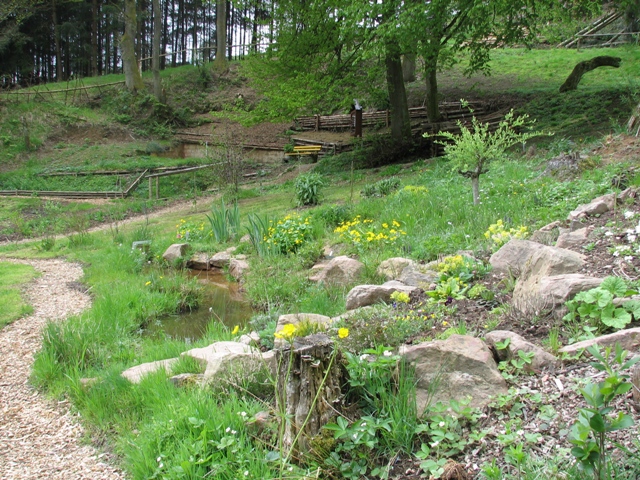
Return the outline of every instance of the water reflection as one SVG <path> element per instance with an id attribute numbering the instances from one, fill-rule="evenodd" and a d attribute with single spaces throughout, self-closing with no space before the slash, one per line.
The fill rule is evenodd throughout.
<path id="1" fill-rule="evenodd" d="M 252 313 L 250 306 L 240 291 L 237 284 L 228 282 L 224 275 L 217 270 L 203 271 L 194 271 L 190 274 L 197 278 L 203 289 L 203 299 L 200 308 L 194 311 L 162 317 L 149 325 L 144 334 L 155 337 L 165 336 L 170 338 L 183 340 L 190 342 L 200 339 L 205 333 L 209 322 L 218 321 L 231 328 L 238 324 L 241 328 L 245 326 Z"/>

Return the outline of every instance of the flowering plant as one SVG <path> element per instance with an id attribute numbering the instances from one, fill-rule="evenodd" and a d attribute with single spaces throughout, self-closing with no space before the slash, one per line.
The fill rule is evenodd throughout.
<path id="1" fill-rule="evenodd" d="M 401 224 L 397 220 L 392 220 L 391 224 L 384 222 L 376 225 L 373 220 L 367 219 L 362 219 L 361 215 L 357 215 L 353 220 L 343 222 L 333 231 L 340 234 L 340 239 L 352 244 L 358 248 L 366 248 L 380 243 L 390 245 L 394 244 L 401 236 L 406 235 L 406 232 L 400 228 Z"/>
<path id="2" fill-rule="evenodd" d="M 524 239 L 528 234 L 528 230 L 526 226 L 521 226 L 516 229 L 514 227 L 507 230 L 504 226 L 503 222 L 500 218 L 495 224 L 491 224 L 488 229 L 484 234 L 485 237 L 493 242 L 495 247 L 500 247 L 512 239 Z"/>
<path id="3" fill-rule="evenodd" d="M 302 218 L 295 214 L 291 214 L 276 222 L 271 222 L 263 239 L 265 243 L 284 254 L 291 253 L 295 253 L 302 244 L 311 238 L 313 229 L 308 217 Z"/>
<path id="4" fill-rule="evenodd" d="M 188 222 L 183 219 L 181 219 L 176 225 L 176 239 L 183 239 L 187 241 L 192 241 L 203 240 L 212 236 L 212 231 L 205 231 L 205 222 Z"/>

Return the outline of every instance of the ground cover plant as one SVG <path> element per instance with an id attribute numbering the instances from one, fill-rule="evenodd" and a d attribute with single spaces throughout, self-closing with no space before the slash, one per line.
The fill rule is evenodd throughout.
<path id="1" fill-rule="evenodd" d="M 223 203 L 217 198 L 203 206 L 119 226 L 96 233 L 75 232 L 65 217 L 75 206 L 53 202 L 22 198 L 1 209 L 17 217 L 28 208 L 49 212 L 28 235 L 51 229 L 69 234 L 69 239 L 0 246 L 3 256 L 62 256 L 85 265 L 85 280 L 94 300 L 91 309 L 61 324 L 50 324 L 43 333 L 43 350 L 37 356 L 32 381 L 51 395 L 68 398 L 80 412 L 93 437 L 105 440 L 132 478 L 338 478 L 442 478 L 466 465 L 477 478 L 586 478 L 571 458 L 567 416 L 558 412 L 572 392 L 561 397 L 553 383 L 529 374 L 530 357 L 520 356 L 501 365 L 510 389 L 482 413 L 458 402 L 417 412 L 412 400 L 416 379 L 407 365 L 396 370 L 398 346 L 467 333 L 479 336 L 508 322 L 509 285 L 492 283 L 486 259 L 510 238 L 527 238 L 530 232 L 554 220 L 564 219 L 569 211 L 599 195 L 618 190 L 611 180 L 626 174 L 628 185 L 640 184 L 628 171 L 631 164 L 607 159 L 588 138 L 623 117 L 622 109 L 581 116 L 572 124 L 573 109 L 585 106 L 587 97 L 621 99 L 623 86 L 607 73 L 593 72 L 595 80 L 561 100 L 543 76 L 557 76 L 574 53 L 516 51 L 496 52 L 508 77 L 514 58 L 543 63 L 540 76 L 518 77 L 511 92 L 521 101 L 539 88 L 544 94 L 520 107 L 526 111 L 536 110 L 541 125 L 554 125 L 559 131 L 555 138 L 539 143 L 537 152 L 526 157 L 520 148 L 508 152 L 508 161 L 498 162 L 484 175 L 477 206 L 469 205 L 472 185 L 455 173 L 446 159 L 427 159 L 379 171 L 348 172 L 349 157 L 322 159 L 315 174 L 323 184 L 322 197 L 297 193 L 293 177 L 274 188 L 254 187 L 260 196 Z M 139 385 L 129 383 L 119 375 L 124 369 L 146 362 L 175 357 L 185 350 L 221 340 L 235 340 L 252 329 L 260 332 L 262 348 L 272 348 L 278 314 L 303 312 L 335 316 L 344 313 L 346 292 L 357 283 L 382 283 L 376 269 L 381 261 L 399 255 L 424 263 L 432 261 L 439 275 L 430 294 L 416 298 L 396 293 L 388 305 L 381 304 L 343 319 L 329 332 L 344 350 L 352 410 L 336 417 L 310 458 L 285 457 L 277 448 L 284 419 L 274 406 L 274 385 L 268 374 L 254 378 L 227 378 L 206 389 L 174 386 L 163 371 L 146 377 Z M 201 298 L 197 282 L 187 277 L 181 262 L 170 266 L 160 258 L 167 246 L 187 239 L 195 252 L 215 253 L 233 246 L 251 264 L 242 286 L 257 312 L 247 325 L 225 326 L 213 316 L 204 337 L 194 342 L 144 336 L 145 325 L 168 313 L 197 308 Z M 360 278 L 344 286 L 318 285 L 309 280 L 309 268 L 324 255 L 325 246 L 331 253 L 356 256 L 366 266 Z M 578 414 L 578 404 L 570 404 L 571 419 L 584 427 L 575 437 L 581 460 L 595 464 L 594 452 L 605 444 L 588 436 L 598 431 L 589 411 Z M 547 171 L 548 160 L 566 149 L 582 152 L 587 158 L 566 180 Z M 610 235 L 621 240 L 609 255 L 636 256 L 635 224 Z M 616 478 L 633 478 L 634 454 L 617 451 L 609 464 Z M 555 336 L 558 344 L 585 334 L 583 321 L 574 315 Z M 594 292 L 574 309 L 586 317 L 606 294 Z M 171 373 L 201 373 L 201 367 L 182 360 Z M 130 125 L 139 112 L 116 111 L 118 120 Z M 133 241 L 151 240 L 149 252 L 130 249 Z M 544 326 L 545 319 L 524 318 L 522 325 Z M 603 291 L 622 296 L 622 287 L 603 285 Z M 575 370 L 585 377 L 596 372 L 578 363 Z M 144 155 L 122 163 L 160 161 Z M 627 63 L 637 52 L 619 48 Z M 593 408 L 622 407 L 619 399 Z M 193 178 L 170 186 L 176 193 Z M 620 436 L 632 453 L 639 446 Z M 461 254 L 460 250 L 473 251 L 475 261 Z M 80 380 L 97 379 L 88 389 Z M 583 390 L 593 396 L 593 387 L 580 386 Z M 238 241 L 247 232 L 251 242 Z M 196 70 L 183 66 L 179 74 Z M 151 205 L 138 199 L 142 210 Z M 623 295 L 637 285 L 627 284 Z M 312 204 L 296 209 L 296 202 Z M 559 109 L 544 113 L 554 103 Z"/>
<path id="2" fill-rule="evenodd" d="M 34 278 L 36 273 L 32 266 L 5 262 L 0 262 L 0 329 L 18 318 L 30 313 L 33 309 L 23 299 L 21 295 L 20 288 Z"/>

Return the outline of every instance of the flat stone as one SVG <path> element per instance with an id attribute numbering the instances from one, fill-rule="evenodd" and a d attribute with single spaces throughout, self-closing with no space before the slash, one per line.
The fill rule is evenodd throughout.
<path id="1" fill-rule="evenodd" d="M 171 372 L 171 368 L 174 363 L 178 361 L 178 358 L 168 359 L 145 363 L 130 368 L 124 371 L 121 375 L 132 383 L 137 384 L 141 382 L 144 376 L 158 371 L 164 369 L 169 375 Z"/>
<path id="2" fill-rule="evenodd" d="M 581 205 L 568 214 L 568 219 L 571 220 L 587 216 L 592 216 L 602 214 L 614 209 L 616 202 L 616 194 L 613 193 L 601 196 L 594 199 L 588 204 Z"/>
<path id="3" fill-rule="evenodd" d="M 571 232 L 565 233 L 559 236 L 555 247 L 561 248 L 570 249 L 577 249 L 581 247 L 588 242 L 590 233 L 593 231 L 593 227 L 585 227 Z"/>
<path id="4" fill-rule="evenodd" d="M 438 272 L 417 264 L 407 265 L 403 270 L 398 279 L 403 284 L 408 286 L 419 287 L 425 290 L 429 289 L 429 285 L 437 281 L 440 276 Z"/>
<path id="5" fill-rule="evenodd" d="M 214 267 L 219 268 L 224 268 L 228 266 L 232 257 L 229 252 L 225 251 L 226 252 L 219 252 L 213 255 L 209 260 L 209 264 Z"/>
<path id="6" fill-rule="evenodd" d="M 640 353 L 640 327 L 621 330 L 607 335 L 606 335 L 568 345 L 559 349 L 559 353 L 565 353 L 571 355 L 575 355 L 584 350 L 594 345 L 601 347 L 614 347 L 617 342 L 622 348 L 632 353 Z"/>
<path id="7" fill-rule="evenodd" d="M 391 301 L 391 294 L 398 291 L 410 294 L 419 289 L 418 288 L 405 285 L 400 282 L 395 281 L 387 282 L 383 285 L 360 285 L 355 287 L 347 294 L 346 305 L 346 309 L 349 310 L 377 303 L 381 301 L 388 303 Z"/>
<path id="8" fill-rule="evenodd" d="M 577 272 L 585 263 L 584 255 L 565 249 L 549 246 L 526 240 L 512 239 L 491 256 L 490 263 L 495 274 L 508 274 L 525 277 L 533 275 L 551 275 Z"/>
<path id="9" fill-rule="evenodd" d="M 187 267 L 192 269 L 199 270 L 209 270 L 209 255 L 202 253 L 195 253 L 187 262 Z"/>
<path id="10" fill-rule="evenodd" d="M 230 371 L 238 372 L 242 372 L 247 375 L 258 371 L 265 366 L 261 353 L 257 350 L 247 345 L 241 343 L 228 341 L 216 342 L 206 347 L 193 349 L 183 352 L 181 356 L 188 356 L 195 359 L 205 366 L 204 379 L 205 383 L 211 381 L 218 376 Z"/>

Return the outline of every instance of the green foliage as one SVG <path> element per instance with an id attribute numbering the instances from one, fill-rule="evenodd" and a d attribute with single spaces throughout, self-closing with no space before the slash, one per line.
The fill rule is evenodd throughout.
<path id="1" fill-rule="evenodd" d="M 324 183 L 321 175 L 314 172 L 310 172 L 301 175 L 296 178 L 294 185 L 296 199 L 298 206 L 303 206 L 316 205 L 320 203 L 320 190 Z"/>
<path id="2" fill-rule="evenodd" d="M 373 197 L 384 197 L 396 191 L 400 188 L 400 179 L 396 177 L 392 177 L 383 179 L 373 184 L 368 184 L 363 187 L 361 191 L 361 196 L 366 198 Z"/>
<path id="3" fill-rule="evenodd" d="M 439 282 L 434 290 L 427 291 L 426 294 L 435 301 L 442 302 L 450 302 L 452 299 L 457 300 L 465 298 L 465 294 L 470 287 L 458 277 L 450 277 L 445 280 Z"/>
<path id="4" fill-rule="evenodd" d="M 475 181 L 483 174 L 487 173 L 489 163 L 506 159 L 506 150 L 510 147 L 519 143 L 523 144 L 528 140 L 537 136 L 543 135 L 543 132 L 522 132 L 522 129 L 528 126 L 528 115 L 523 115 L 516 117 L 512 109 L 500 122 L 496 130 L 492 131 L 489 123 L 481 123 L 476 117 L 472 117 L 471 130 L 459 120 L 458 124 L 460 135 L 449 132 L 439 132 L 436 142 L 445 145 L 445 154 L 451 165 L 452 170 Z M 478 189 L 474 187 L 474 205 L 479 203 Z"/>
<path id="5" fill-rule="evenodd" d="M 359 251 L 374 248 L 380 245 L 394 245 L 403 236 L 407 234 L 402 228 L 401 223 L 394 219 L 390 223 L 384 222 L 375 222 L 369 218 L 362 219 L 362 215 L 357 215 L 351 220 L 340 223 L 333 231 L 340 235 L 340 239 L 354 246 Z"/>
<path id="6" fill-rule="evenodd" d="M 314 216 L 318 216 L 323 221 L 327 227 L 334 228 L 344 222 L 349 220 L 352 216 L 352 208 L 347 205 L 342 205 L 336 204 L 334 205 L 328 205 L 321 207 L 314 212 Z"/>
<path id="7" fill-rule="evenodd" d="M 207 215 L 214 237 L 218 243 L 225 243 L 231 239 L 236 238 L 240 229 L 240 215 L 237 202 L 235 202 L 233 207 L 229 208 L 225 206 L 224 200 L 221 200 L 221 204 L 220 209 L 212 204 L 211 209 L 211 216 Z"/>
<path id="8" fill-rule="evenodd" d="M 629 290 L 626 283 L 622 278 L 610 276 L 604 279 L 599 287 L 578 293 L 574 298 L 565 304 L 569 311 L 562 319 L 566 322 L 574 322 L 579 318 L 587 322 L 600 331 L 610 328 L 618 330 L 623 328 L 631 322 L 633 318 L 640 319 L 640 302 L 631 300 L 625 302 L 620 306 L 614 305 L 614 300 L 624 298 L 635 294 L 636 290 Z"/>
<path id="9" fill-rule="evenodd" d="M 458 254 L 458 255 L 444 257 L 435 267 L 436 271 L 440 273 L 439 281 L 444 281 L 452 277 L 456 277 L 461 281 L 466 283 L 481 278 L 488 273 L 490 267 L 485 266 L 482 262 L 470 257 Z"/>
<path id="10" fill-rule="evenodd" d="M 180 219 L 176 226 L 176 239 L 178 239 L 187 242 L 194 242 L 208 239 L 212 235 L 211 231 L 206 230 L 204 222 L 188 221 L 184 219 Z"/>
<path id="11" fill-rule="evenodd" d="M 528 234 L 528 230 L 526 226 L 521 226 L 517 228 L 510 228 L 507 230 L 504 225 L 502 219 L 498 219 L 496 223 L 490 225 L 488 229 L 484 234 L 485 238 L 491 240 L 494 250 L 498 249 L 507 242 L 512 239 L 524 239 Z"/>
<path id="12" fill-rule="evenodd" d="M 265 243 L 278 252 L 282 254 L 295 253 L 306 242 L 312 238 L 313 231 L 313 227 L 310 222 L 310 217 L 302 218 L 296 214 L 291 214 L 275 222 L 271 221 L 267 231 Z"/>
<path id="13" fill-rule="evenodd" d="M 21 286 L 30 281 L 36 276 L 36 272 L 32 266 L 4 262 L 0 262 L 0 329 L 6 325 L 27 314 L 31 313 L 32 307 L 25 303 L 20 292 Z"/>
<path id="14" fill-rule="evenodd" d="M 585 472 L 593 474 L 595 479 L 610 478 L 607 448 L 607 434 L 613 431 L 631 427 L 634 422 L 631 416 L 622 412 L 615 413 L 611 403 L 618 397 L 626 395 L 633 387 L 629 380 L 629 375 L 622 373 L 640 360 L 639 357 L 626 361 L 627 353 L 617 343 L 613 357 L 611 347 L 606 348 L 603 355 L 596 346 L 589 347 L 588 351 L 596 360 L 590 364 L 597 370 L 606 373 L 606 378 L 598 383 L 589 382 L 580 391 L 589 407 L 580 409 L 577 420 L 572 427 L 570 441 L 574 446 L 571 452 Z"/>

